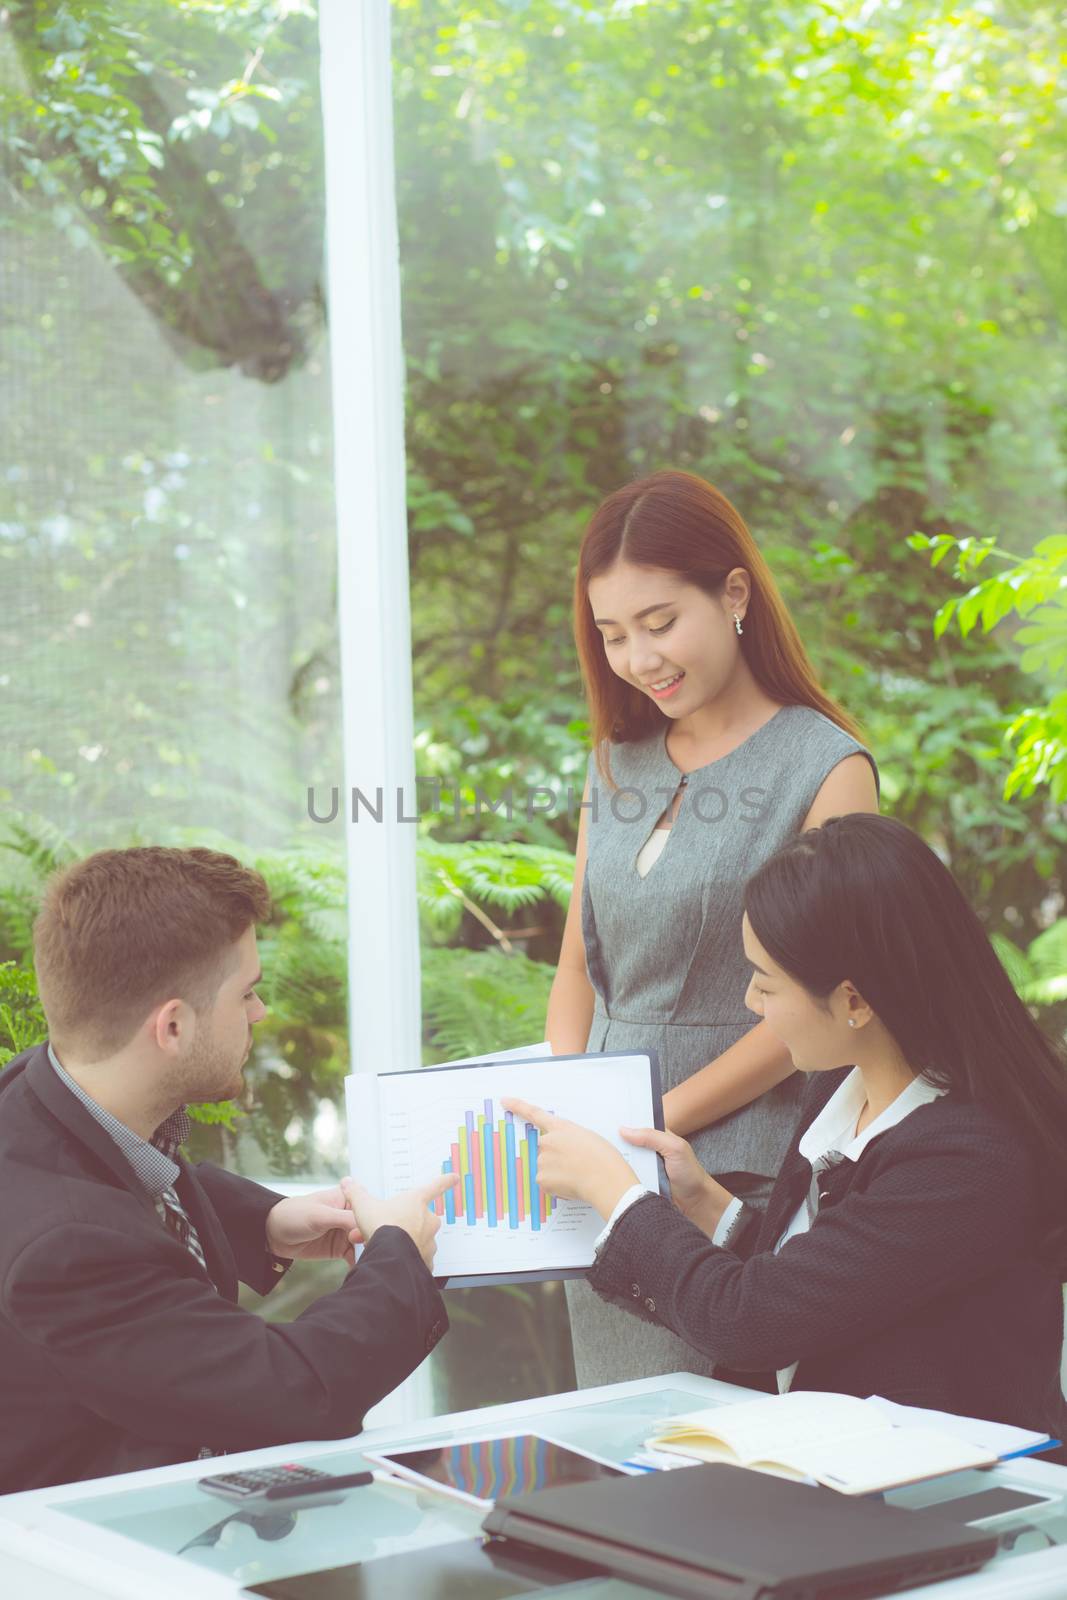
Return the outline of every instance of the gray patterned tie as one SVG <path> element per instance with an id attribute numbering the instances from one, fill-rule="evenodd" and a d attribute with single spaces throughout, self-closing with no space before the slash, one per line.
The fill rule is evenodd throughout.
<path id="1" fill-rule="evenodd" d="M 806 1207 L 809 1230 L 813 1224 L 818 1212 L 820 1200 L 823 1196 L 820 1186 L 825 1173 L 845 1159 L 841 1151 L 831 1150 L 826 1152 L 812 1163 L 812 1175 L 806 1199 Z"/>
<path id="2" fill-rule="evenodd" d="M 156 1208 L 169 1232 L 183 1244 L 206 1271 L 206 1261 L 202 1246 L 193 1223 L 172 1186 L 163 1191 L 156 1202 Z M 178 1108 L 154 1133 L 151 1143 L 173 1161 L 177 1161 L 179 1148 L 188 1136 L 191 1128 L 191 1122 L 184 1108 Z"/>
<path id="3" fill-rule="evenodd" d="M 174 1188 L 170 1186 L 156 1201 L 156 1208 L 169 1232 L 186 1247 L 206 1272 L 207 1268 L 203 1250 L 195 1227 L 184 1208 Z M 189 1135 L 191 1123 L 186 1110 L 182 1106 L 161 1124 L 150 1142 L 173 1161 L 177 1161 L 179 1148 Z M 211 1459 L 226 1452 L 204 1444 L 198 1450 L 196 1459 Z"/>
<path id="4" fill-rule="evenodd" d="M 185 1246 L 202 1267 L 206 1270 L 206 1259 L 196 1229 L 184 1208 L 174 1188 L 165 1189 L 156 1202 L 157 1210 L 169 1232 Z"/>

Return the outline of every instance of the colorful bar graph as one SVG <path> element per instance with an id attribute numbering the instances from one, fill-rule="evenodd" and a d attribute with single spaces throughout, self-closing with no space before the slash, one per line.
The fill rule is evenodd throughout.
<path id="1" fill-rule="evenodd" d="M 490 1227 L 528 1225 L 537 1232 L 555 1210 L 555 1201 L 545 1194 L 536 1181 L 539 1144 L 538 1129 L 528 1123 L 518 1125 L 509 1111 L 495 1121 L 493 1099 L 485 1099 L 483 1112 L 466 1111 L 455 1142 L 450 1143 L 450 1157 L 441 1164 L 442 1173 L 459 1173 L 461 1183 L 429 1207 L 449 1224 L 465 1220 L 469 1227 L 482 1220 Z"/>
<path id="2" fill-rule="evenodd" d="M 494 1156 L 494 1144 L 492 1124 L 492 1101 L 487 1099 L 485 1114 L 479 1119 L 482 1128 L 481 1147 L 485 1173 L 484 1185 L 487 1219 L 490 1227 L 496 1227 L 498 1211 L 496 1198 L 497 1190 Z"/>
<path id="3" fill-rule="evenodd" d="M 476 1217 L 481 1218 L 485 1213 L 484 1152 L 483 1133 L 485 1117 L 479 1116 L 477 1132 L 473 1135 L 472 1152 L 472 1164 L 475 1186 Z M 472 1114 L 468 1113 L 468 1121 Z"/>
<path id="4" fill-rule="evenodd" d="M 505 1157 L 506 1169 L 508 1226 L 513 1229 L 518 1227 L 516 1179 L 516 1156 L 514 1123 L 512 1115 L 509 1111 L 506 1115 L 505 1134 Z"/>
<path id="5" fill-rule="evenodd" d="M 541 1223 L 545 1218 L 542 1204 L 543 1196 L 536 1182 L 539 1142 L 539 1132 L 537 1128 L 528 1125 L 528 1139 L 530 1154 L 530 1190 L 531 1202 L 530 1206 L 531 1228 L 539 1232 Z"/>
<path id="6" fill-rule="evenodd" d="M 529 1142 L 528 1138 L 521 1141 L 522 1179 L 520 1194 L 520 1208 L 526 1214 L 532 1214 L 531 1201 L 531 1172 Z"/>
<path id="7" fill-rule="evenodd" d="M 473 1210 L 475 1218 L 479 1215 L 477 1200 L 478 1187 L 476 1173 L 477 1151 L 474 1133 L 474 1115 L 471 1110 L 465 1113 L 465 1129 L 467 1160 L 468 1164 L 467 1169 L 474 1182 L 474 1192 L 475 1198 Z"/>
<path id="8" fill-rule="evenodd" d="M 501 1204 L 498 1199 L 499 1190 L 498 1169 L 501 1162 L 493 1130 L 493 1101 L 487 1099 L 481 1103 L 485 1109 L 485 1134 L 483 1134 L 483 1148 L 485 1152 L 485 1203 L 486 1217 L 490 1212 L 490 1197 L 493 1197 L 493 1213 L 498 1219 L 501 1212 Z"/>

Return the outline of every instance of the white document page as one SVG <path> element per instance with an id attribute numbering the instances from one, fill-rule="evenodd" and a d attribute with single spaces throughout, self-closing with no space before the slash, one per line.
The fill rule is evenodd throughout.
<path id="1" fill-rule="evenodd" d="M 391 1195 L 426 1182 L 459 1158 L 463 1187 L 445 1202 L 434 1267 L 435 1275 L 468 1276 L 590 1267 L 594 1259 L 593 1244 L 604 1222 L 592 1208 L 572 1200 L 542 1198 L 536 1184 L 537 1131 L 503 1113 L 500 1097 L 519 1097 L 595 1130 L 623 1153 L 641 1182 L 658 1192 L 659 1179 L 656 1153 L 626 1145 L 617 1132 L 620 1125 L 647 1127 L 654 1123 L 649 1064 L 647 1056 L 595 1056 L 557 1061 L 553 1058 L 386 1075 L 357 1075 L 346 1080 L 351 1173 L 380 1194 Z"/>
<path id="2" fill-rule="evenodd" d="M 1049 1439 L 1047 1434 L 1006 1424 L 981 1420 L 936 1410 L 902 1405 L 873 1395 L 864 1402 L 892 1421 L 897 1428 L 931 1427 L 992 1451 L 1001 1459 L 1028 1452 Z"/>
<path id="3" fill-rule="evenodd" d="M 376 1132 L 380 1110 L 380 1099 L 377 1073 L 350 1074 L 345 1080 L 346 1111 L 349 1141 L 350 1174 L 374 1194 L 381 1195 L 387 1193 L 383 1186 L 382 1143 Z M 434 1065 L 443 1067 L 479 1063 L 484 1064 L 517 1059 L 528 1060 L 552 1055 L 552 1045 L 546 1041 L 486 1055 L 458 1059 Z M 430 1065 L 420 1070 L 435 1070 Z"/>
<path id="4" fill-rule="evenodd" d="M 528 1060 L 535 1058 L 552 1057 L 552 1046 L 548 1041 L 542 1041 L 526 1047 L 518 1047 L 503 1051 L 457 1059 L 432 1065 L 441 1066 L 454 1066 L 470 1064 L 485 1064 L 513 1060 Z M 429 1065 L 421 1070 L 433 1070 Z"/>
<path id="5" fill-rule="evenodd" d="M 826 1486 L 846 1494 L 865 1494 L 962 1470 L 990 1465 L 995 1458 L 992 1452 L 957 1437 L 934 1430 L 911 1427 L 840 1439 L 835 1442 L 793 1447 L 787 1461 Z"/>

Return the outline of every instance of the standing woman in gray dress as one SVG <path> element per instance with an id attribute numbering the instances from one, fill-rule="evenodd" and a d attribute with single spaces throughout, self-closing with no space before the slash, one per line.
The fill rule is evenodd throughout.
<path id="1" fill-rule="evenodd" d="M 796 1123 L 800 1088 L 788 1052 L 743 1005 L 749 976 L 740 936 L 743 882 L 789 837 L 834 815 L 878 809 L 877 770 L 851 719 L 823 692 L 771 574 L 738 512 L 718 490 L 692 474 L 663 470 L 609 495 L 593 516 L 582 541 L 575 590 L 575 629 L 594 733 L 577 846 L 574 885 L 545 1027 L 555 1054 L 655 1049 L 661 1066 L 667 1128 L 689 1137 L 702 1166 L 734 1194 L 761 1203 L 778 1173 Z M 668 1330 L 635 1321 L 579 1283 L 567 1283 L 577 1377 L 581 1387 L 685 1369 L 709 1373 L 711 1368 Z"/>

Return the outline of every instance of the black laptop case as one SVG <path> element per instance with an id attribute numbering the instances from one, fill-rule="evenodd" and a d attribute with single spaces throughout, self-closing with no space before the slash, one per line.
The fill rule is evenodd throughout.
<path id="1" fill-rule="evenodd" d="M 690 1600 L 860 1600 L 967 1573 L 983 1565 L 997 1551 L 998 1537 L 936 1516 L 886 1505 L 879 1497 L 856 1498 L 723 1463 L 554 1488 L 498 1501 L 482 1523 L 486 1532 L 593 1563 L 623 1579 Z"/>

